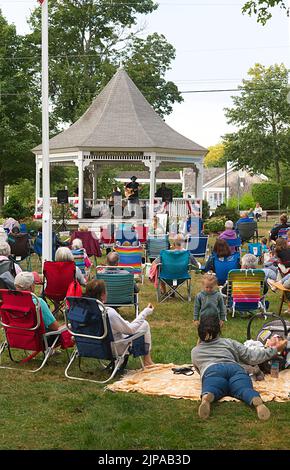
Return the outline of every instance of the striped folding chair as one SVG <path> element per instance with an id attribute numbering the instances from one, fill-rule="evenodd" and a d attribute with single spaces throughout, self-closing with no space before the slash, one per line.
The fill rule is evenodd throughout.
<path id="1" fill-rule="evenodd" d="M 115 246 L 113 250 L 119 254 L 119 261 L 118 265 L 121 267 L 129 267 L 133 268 L 132 273 L 133 271 L 134 276 L 140 276 L 143 284 L 144 282 L 143 268 L 142 264 L 143 248 L 140 246 Z"/>
<path id="2" fill-rule="evenodd" d="M 265 274 L 263 270 L 255 269 L 250 269 L 246 270 L 231 270 L 228 275 L 227 294 L 227 298 L 226 302 L 228 310 L 232 310 L 232 317 L 235 316 L 236 311 L 241 312 L 253 313 L 259 309 L 262 313 L 266 313 L 266 304 L 264 296 L 264 292 Z"/>

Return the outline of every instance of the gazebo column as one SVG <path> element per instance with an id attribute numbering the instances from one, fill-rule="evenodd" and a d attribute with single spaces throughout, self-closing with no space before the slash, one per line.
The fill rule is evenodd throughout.
<path id="1" fill-rule="evenodd" d="M 78 158 L 75 162 L 75 163 L 78 168 L 78 219 L 82 219 L 83 217 L 84 196 L 84 172 L 85 166 L 83 153 L 79 151 Z"/>
<path id="2" fill-rule="evenodd" d="M 160 162 L 156 160 L 156 154 L 152 154 L 150 160 L 145 160 L 144 163 L 149 169 L 150 177 L 150 182 L 149 203 L 149 216 L 150 220 L 152 220 L 154 215 L 154 201 L 156 190 L 156 171 L 158 167 Z"/>
<path id="3" fill-rule="evenodd" d="M 39 159 L 37 155 L 36 158 L 36 175 L 35 194 L 35 212 L 36 212 L 38 204 L 38 200 L 40 197 L 40 172 L 42 168 L 42 163 Z"/>
<path id="4" fill-rule="evenodd" d="M 94 206 L 97 202 L 97 183 L 98 169 L 97 162 L 93 161 L 93 170 L 92 174 L 93 178 L 93 204 Z"/>
<path id="5" fill-rule="evenodd" d="M 200 163 L 196 163 L 195 165 L 197 169 L 196 174 L 196 198 L 202 200 L 203 198 L 203 171 L 204 171 L 203 167 L 203 163 L 202 162 Z"/>

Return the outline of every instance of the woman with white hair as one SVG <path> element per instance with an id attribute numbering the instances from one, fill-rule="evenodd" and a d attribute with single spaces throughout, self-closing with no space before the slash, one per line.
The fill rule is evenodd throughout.
<path id="1" fill-rule="evenodd" d="M 237 237 L 236 231 L 234 229 L 234 224 L 231 220 L 227 220 L 225 223 L 225 231 L 221 233 L 219 237 L 220 239 L 229 240 L 236 239 Z M 231 254 L 235 252 L 235 247 L 230 247 Z"/>
<path id="2" fill-rule="evenodd" d="M 71 251 L 68 247 L 60 247 L 56 250 L 55 257 L 55 261 L 60 262 L 73 261 L 74 263 L 74 257 Z M 76 278 L 78 282 L 82 285 L 86 285 L 86 282 L 84 277 L 80 269 L 76 266 Z"/>
<path id="3" fill-rule="evenodd" d="M 10 245 L 5 241 L 0 241 L 0 262 L 6 260 L 10 260 L 11 250 Z M 23 271 L 22 270 L 18 264 L 14 262 L 14 266 L 16 274 L 17 274 Z"/>
<path id="4" fill-rule="evenodd" d="M 90 268 L 92 264 L 83 245 L 82 240 L 78 238 L 76 238 L 72 241 L 71 250 L 71 251 L 73 255 L 76 267 L 78 267 L 86 278 L 87 279 L 88 277 Z"/>

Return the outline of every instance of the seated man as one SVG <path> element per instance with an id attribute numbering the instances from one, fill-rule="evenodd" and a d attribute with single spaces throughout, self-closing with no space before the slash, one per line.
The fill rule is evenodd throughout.
<path id="1" fill-rule="evenodd" d="M 249 217 L 247 212 L 242 212 L 240 218 L 236 223 L 236 224 L 235 228 L 238 229 L 238 225 L 241 223 L 246 223 L 253 222 L 253 218 L 251 218 Z"/>
<path id="2" fill-rule="evenodd" d="M 116 252 L 109 252 L 106 258 L 107 266 L 111 266 L 114 267 L 113 269 L 107 268 L 103 271 L 107 274 L 127 274 L 130 272 L 124 269 L 119 269 L 117 268 L 119 263 L 119 254 Z M 134 284 L 134 294 L 136 294 L 139 292 L 139 288 L 136 283 L 135 281 Z"/>
<path id="3" fill-rule="evenodd" d="M 147 345 L 147 350 L 144 357 L 144 366 L 147 367 L 154 364 L 151 357 L 151 336 L 150 327 L 145 318 L 152 313 L 155 308 L 149 303 L 145 309 L 131 322 L 124 320 L 122 316 L 117 311 L 111 307 L 107 307 L 108 316 L 109 318 L 113 336 L 115 341 L 122 339 L 126 335 L 131 335 L 140 332 L 144 332 L 145 338 L 145 348 Z M 105 304 L 107 299 L 106 288 L 104 281 L 100 280 L 94 280 L 87 283 L 85 297 L 94 298 Z"/>

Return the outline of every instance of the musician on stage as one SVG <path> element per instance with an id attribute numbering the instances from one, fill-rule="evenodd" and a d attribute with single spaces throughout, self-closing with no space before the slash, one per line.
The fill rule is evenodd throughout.
<path id="1" fill-rule="evenodd" d="M 128 201 L 128 209 L 130 216 L 134 216 L 136 213 L 136 206 L 139 205 L 139 192 L 140 184 L 136 182 L 137 178 L 136 176 L 132 176 L 131 178 L 131 182 L 127 183 L 125 187 L 125 195 Z"/>

